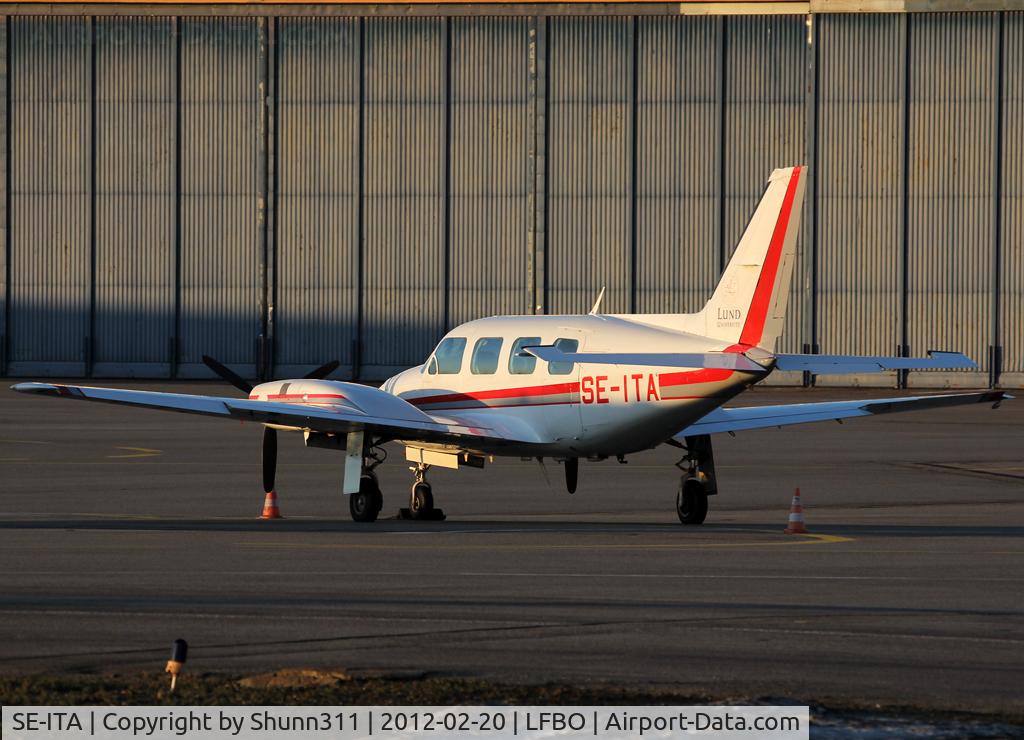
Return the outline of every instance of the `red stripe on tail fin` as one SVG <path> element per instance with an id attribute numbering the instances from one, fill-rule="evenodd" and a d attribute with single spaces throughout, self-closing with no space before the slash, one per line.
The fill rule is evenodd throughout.
<path id="1" fill-rule="evenodd" d="M 792 211 L 801 169 L 800 167 L 794 167 L 784 198 L 782 206 L 752 299 L 746 320 L 741 333 L 739 344 L 750 346 L 757 346 L 761 340 L 774 288 L 783 247 Z"/>

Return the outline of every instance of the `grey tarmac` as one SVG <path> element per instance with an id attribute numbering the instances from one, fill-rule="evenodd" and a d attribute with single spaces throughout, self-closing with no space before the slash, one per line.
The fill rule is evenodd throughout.
<path id="1" fill-rule="evenodd" d="M 159 670 L 177 636 L 191 643 L 189 670 L 246 672 L 283 667 L 333 667 L 425 672 L 529 682 L 561 681 L 667 685 L 712 696 L 758 696 L 1022 714 L 1024 698 L 1024 400 L 1006 402 L 997 410 L 976 406 L 714 437 L 721 489 L 702 527 L 682 527 L 674 512 L 676 450 L 666 447 L 617 462 L 582 463 L 577 495 L 565 493 L 560 465 L 499 459 L 482 470 L 430 471 L 436 502 L 449 516 L 443 523 L 390 519 L 406 501 L 412 476 L 398 447 L 380 470 L 387 518 L 367 526 L 351 522 L 340 488 L 341 457 L 330 451 L 303 448 L 299 434 L 281 437 L 277 491 L 285 520 L 260 521 L 259 425 L 13 394 L 0 393 L 0 674 Z M 756 389 L 738 400 L 750 404 L 892 396 L 884 390 Z M 801 489 L 810 536 L 783 535 L 793 489 Z M 223 384 L 110 384 L 232 396 Z"/>

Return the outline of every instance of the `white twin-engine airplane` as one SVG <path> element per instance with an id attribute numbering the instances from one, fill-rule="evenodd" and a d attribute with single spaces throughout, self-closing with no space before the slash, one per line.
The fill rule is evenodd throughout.
<path id="1" fill-rule="evenodd" d="M 303 432 L 306 445 L 345 451 L 343 492 L 349 495 L 351 515 L 358 522 L 374 522 L 383 505 L 374 469 L 385 459 L 380 445 L 393 440 L 403 444 L 415 475 L 406 515 L 420 519 L 442 518 L 425 477 L 430 467 L 482 467 L 488 458 L 497 455 L 556 459 L 563 463 L 569 493 L 576 489 L 579 459 L 602 460 L 669 444 L 684 451 L 675 508 L 683 524 L 701 524 L 706 517 L 709 495 L 717 493 L 711 434 L 972 403 L 998 403 L 1006 396 L 999 390 L 884 399 L 729 408 L 722 405 L 777 369 L 829 374 L 977 367 L 960 352 L 930 352 L 928 358 L 904 358 L 775 354 L 774 347 L 783 327 L 804 193 L 804 169 L 795 167 L 775 171 L 709 303 L 697 314 L 598 314 L 598 304 L 588 315 L 492 317 L 468 322 L 447 333 L 426 361 L 387 380 L 381 388 L 321 379 L 338 366 L 331 362 L 301 379 L 267 382 L 254 387 L 214 360 L 203 358 L 212 369 L 248 394 L 246 399 L 37 383 L 15 384 L 17 391 L 254 421 L 264 424 L 263 471 L 265 491 L 273 491 L 276 463 L 276 430 Z"/>

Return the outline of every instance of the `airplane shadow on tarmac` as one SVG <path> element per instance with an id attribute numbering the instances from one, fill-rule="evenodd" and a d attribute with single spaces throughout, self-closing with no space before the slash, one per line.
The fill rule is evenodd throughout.
<path id="1" fill-rule="evenodd" d="M 707 523 L 699 527 L 686 527 L 671 523 L 550 521 L 468 521 L 421 522 L 385 519 L 369 525 L 345 520 L 299 519 L 274 520 L 213 518 L 201 519 L 70 516 L 59 516 L 0 520 L 0 530 L 49 530 L 243 532 L 332 533 L 361 536 L 395 534 L 472 534 L 535 533 L 598 535 L 635 534 L 677 534 L 682 537 L 716 533 L 746 533 L 760 535 L 782 532 L 778 522 L 738 524 L 734 523 Z M 817 525 L 811 534 L 842 536 L 855 538 L 890 537 L 1024 538 L 1024 526 L 863 524 L 859 525 Z"/>

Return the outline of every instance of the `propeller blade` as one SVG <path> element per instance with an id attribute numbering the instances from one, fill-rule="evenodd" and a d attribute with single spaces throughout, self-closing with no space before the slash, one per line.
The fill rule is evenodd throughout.
<path id="1" fill-rule="evenodd" d="M 203 355 L 202 360 L 207 367 L 220 377 L 248 395 L 253 389 L 253 385 L 243 379 L 238 375 L 216 360 L 209 356 Z"/>
<path id="2" fill-rule="evenodd" d="M 268 493 L 274 490 L 276 470 L 277 452 L 277 430 L 265 426 L 264 430 L 262 450 L 262 467 L 264 491 Z"/>
<path id="3" fill-rule="evenodd" d="M 566 486 L 569 494 L 574 494 L 577 488 L 579 462 L 578 458 L 567 458 L 564 463 L 565 469 Z"/>
<path id="4" fill-rule="evenodd" d="M 308 373 L 304 377 L 304 379 L 323 379 L 340 366 L 340 362 L 337 360 L 333 360 L 323 365 Z"/>

